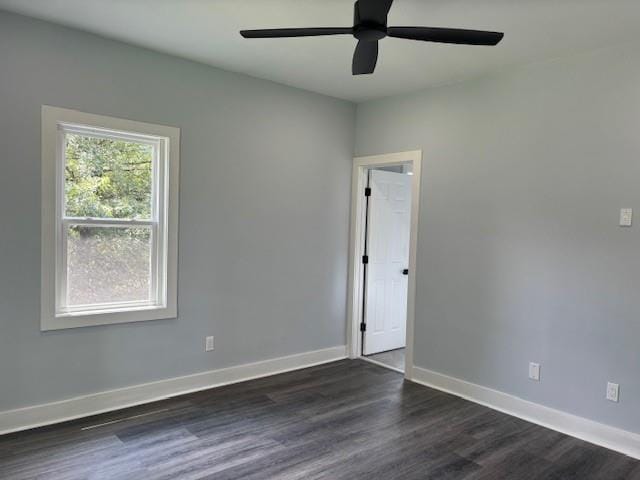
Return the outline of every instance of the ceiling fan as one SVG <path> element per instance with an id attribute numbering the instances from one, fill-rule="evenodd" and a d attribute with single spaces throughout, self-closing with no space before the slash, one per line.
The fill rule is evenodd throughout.
<path id="1" fill-rule="evenodd" d="M 393 0 L 357 0 L 354 7 L 354 27 L 289 28 L 250 30 L 243 30 L 239 33 L 245 38 L 274 38 L 320 36 L 333 35 L 353 35 L 358 41 L 353 59 L 352 68 L 353 75 L 370 74 L 374 72 L 378 56 L 378 41 L 387 36 L 391 37 L 422 41 L 454 44 L 496 46 L 502 39 L 505 34 L 497 32 L 446 28 L 420 27 L 387 27 L 387 19 Z"/>

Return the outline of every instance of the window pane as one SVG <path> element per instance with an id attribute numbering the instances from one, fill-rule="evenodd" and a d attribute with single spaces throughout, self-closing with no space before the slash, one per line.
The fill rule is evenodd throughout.
<path id="1" fill-rule="evenodd" d="M 152 166 L 154 147 L 150 145 L 123 140 L 98 138 L 77 134 L 66 133 L 65 191 L 66 217 L 120 218 L 151 219 Z"/>
<path id="2" fill-rule="evenodd" d="M 86 305 L 117 302 L 150 301 L 151 272 L 151 232 L 149 227 L 104 227 L 69 225 L 67 251 L 68 273 L 67 293 L 68 297 L 68 306 Z"/>

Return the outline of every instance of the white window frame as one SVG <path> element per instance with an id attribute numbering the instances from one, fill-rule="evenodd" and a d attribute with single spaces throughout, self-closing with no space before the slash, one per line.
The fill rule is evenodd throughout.
<path id="1" fill-rule="evenodd" d="M 52 330 L 172 318 L 177 317 L 177 264 L 179 157 L 180 130 L 175 128 L 86 113 L 49 106 L 42 106 L 42 227 L 41 330 Z M 153 173 L 152 219 L 144 220 L 79 218 L 65 217 L 64 173 L 65 169 L 65 137 L 68 133 L 133 141 L 151 145 L 154 150 Z M 89 226 L 148 227 L 151 231 L 151 301 L 125 302 L 71 307 L 66 305 L 66 252 L 67 227 L 71 224 Z"/>

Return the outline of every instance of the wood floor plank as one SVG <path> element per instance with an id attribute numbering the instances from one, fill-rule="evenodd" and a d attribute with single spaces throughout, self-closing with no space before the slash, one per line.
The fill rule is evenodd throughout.
<path id="1" fill-rule="evenodd" d="M 300 480 L 341 479 L 543 480 L 640 480 L 640 462 L 620 454 L 601 448 L 433 389 L 405 381 L 399 373 L 359 360 L 346 360 L 192 394 L 132 408 L 0 437 L 0 478 L 4 480 L 202 480 Z"/>

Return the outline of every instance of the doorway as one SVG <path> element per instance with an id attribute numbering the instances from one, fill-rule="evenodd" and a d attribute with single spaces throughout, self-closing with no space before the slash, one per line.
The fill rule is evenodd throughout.
<path id="1" fill-rule="evenodd" d="M 409 164 L 388 167 L 372 167 L 367 169 L 367 186 L 365 190 L 365 242 L 364 255 L 367 260 L 363 266 L 363 281 L 364 297 L 362 331 L 362 355 L 390 367 L 403 371 L 406 342 L 406 312 L 407 308 L 410 218 L 411 200 L 411 178 L 412 172 Z"/>
<path id="2" fill-rule="evenodd" d="M 413 363 L 413 330 L 415 287 L 415 252 L 417 236 L 421 157 L 421 151 L 394 154 L 354 158 L 352 192 L 352 219 L 350 257 L 351 261 L 349 295 L 349 340 L 350 358 L 361 358 L 404 373 L 406 378 L 411 378 Z"/>

